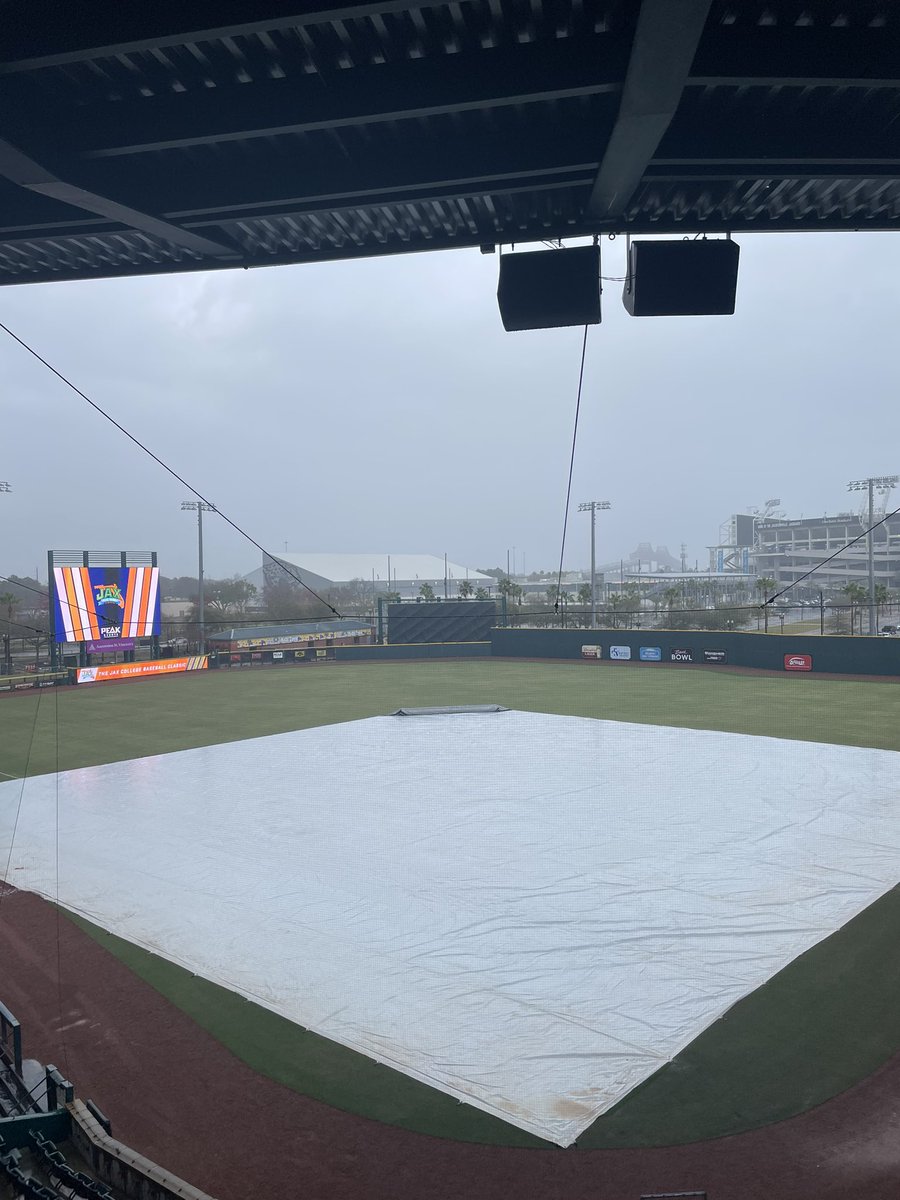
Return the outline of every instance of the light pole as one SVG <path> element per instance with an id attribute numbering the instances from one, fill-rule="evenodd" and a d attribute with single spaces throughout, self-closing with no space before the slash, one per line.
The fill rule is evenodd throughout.
<path id="1" fill-rule="evenodd" d="M 868 634 L 874 637 L 877 633 L 875 594 L 874 544 L 873 526 L 874 522 L 874 489 L 889 490 L 898 485 L 898 475 L 874 477 L 848 482 L 848 491 L 868 491 L 868 521 L 867 544 L 868 574 Z"/>
<path id="2" fill-rule="evenodd" d="M 0 481 L 0 493 L 7 493 L 11 492 L 11 487 L 9 483 L 5 481 Z"/>
<path id="3" fill-rule="evenodd" d="M 578 507 L 579 512 L 591 511 L 591 579 L 590 583 L 591 597 L 591 629 L 596 628 L 596 559 L 595 544 L 596 514 L 597 510 L 605 511 L 611 509 L 610 501 L 593 501 L 580 503 Z"/>
<path id="4" fill-rule="evenodd" d="M 181 505 L 182 510 L 197 512 L 198 522 L 198 597 L 200 641 L 200 653 L 204 653 L 205 645 L 205 615 L 203 569 L 203 532 L 202 519 L 204 511 L 211 512 L 217 511 L 215 506 L 198 500 L 192 501 L 183 501 Z"/>

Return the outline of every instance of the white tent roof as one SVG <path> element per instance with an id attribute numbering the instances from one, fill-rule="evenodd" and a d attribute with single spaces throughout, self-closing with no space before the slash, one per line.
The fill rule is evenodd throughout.
<path id="1" fill-rule="evenodd" d="M 404 581 L 427 581 L 444 580 L 445 564 L 442 556 L 423 554 L 401 554 L 371 553 L 365 554 L 285 553 L 277 556 L 280 561 L 335 583 L 345 583 L 357 579 L 371 581 L 374 571 L 376 580 L 386 581 L 388 577 L 388 558 L 390 558 L 391 580 Z M 477 584 L 496 582 L 491 578 L 461 564 L 447 562 L 448 577 L 457 580 L 468 579 Z"/>

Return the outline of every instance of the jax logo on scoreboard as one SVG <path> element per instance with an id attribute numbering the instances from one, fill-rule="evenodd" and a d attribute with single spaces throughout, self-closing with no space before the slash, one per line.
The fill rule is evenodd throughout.
<path id="1" fill-rule="evenodd" d="M 95 598 L 95 602 L 98 607 L 103 605 L 114 604 L 123 609 L 125 606 L 125 602 L 118 584 L 101 584 L 99 585 L 94 585 Z"/>

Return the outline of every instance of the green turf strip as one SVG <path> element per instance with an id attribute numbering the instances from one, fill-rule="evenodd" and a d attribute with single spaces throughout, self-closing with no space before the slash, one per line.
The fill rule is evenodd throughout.
<path id="1" fill-rule="evenodd" d="M 575 663 L 541 664 L 480 661 L 467 663 L 408 663 L 215 673 L 191 678 L 147 680 L 59 693 L 60 770 L 386 713 L 402 705 L 498 702 L 512 708 L 900 749 L 900 690 L 895 683 L 842 681 Z M 579 1147 L 659 1145 L 707 1138 L 779 1120 L 819 1103 L 863 1078 L 900 1048 L 900 955 L 900 892 L 894 891 L 800 958 L 708 1029 L 678 1057 L 601 1118 L 579 1139 Z M 120 939 L 79 921 L 87 931 L 255 1069 L 332 1105 L 425 1133 L 495 1144 L 536 1147 L 545 1143 L 363 1056 L 313 1034 Z M 29 774 L 55 769 L 55 694 L 0 701 L 0 771 L 22 775 L 34 726 Z"/>

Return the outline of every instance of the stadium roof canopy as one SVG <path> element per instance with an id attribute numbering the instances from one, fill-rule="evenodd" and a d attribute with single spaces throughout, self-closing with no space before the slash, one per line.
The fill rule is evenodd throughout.
<path id="1" fill-rule="evenodd" d="M 4 0 L 0 71 L 0 283 L 327 260 L 460 246 L 507 244 L 609 232 L 883 229 L 900 228 L 900 11 L 892 0 L 357 0 L 204 0 L 163 4 L 97 0 L 73 7 L 54 0 Z"/>
<path id="2" fill-rule="evenodd" d="M 391 570 L 391 580 L 407 582 L 420 581 L 434 582 L 445 578 L 445 562 L 442 557 L 426 554 L 369 554 L 285 553 L 277 556 L 277 560 L 309 576 L 315 576 L 321 581 L 339 584 L 356 580 L 371 581 L 374 576 L 378 580 L 387 580 L 388 562 Z M 495 583 L 494 579 L 460 564 L 446 562 L 446 573 L 448 578 L 456 580 L 468 579 L 475 583 Z"/>

